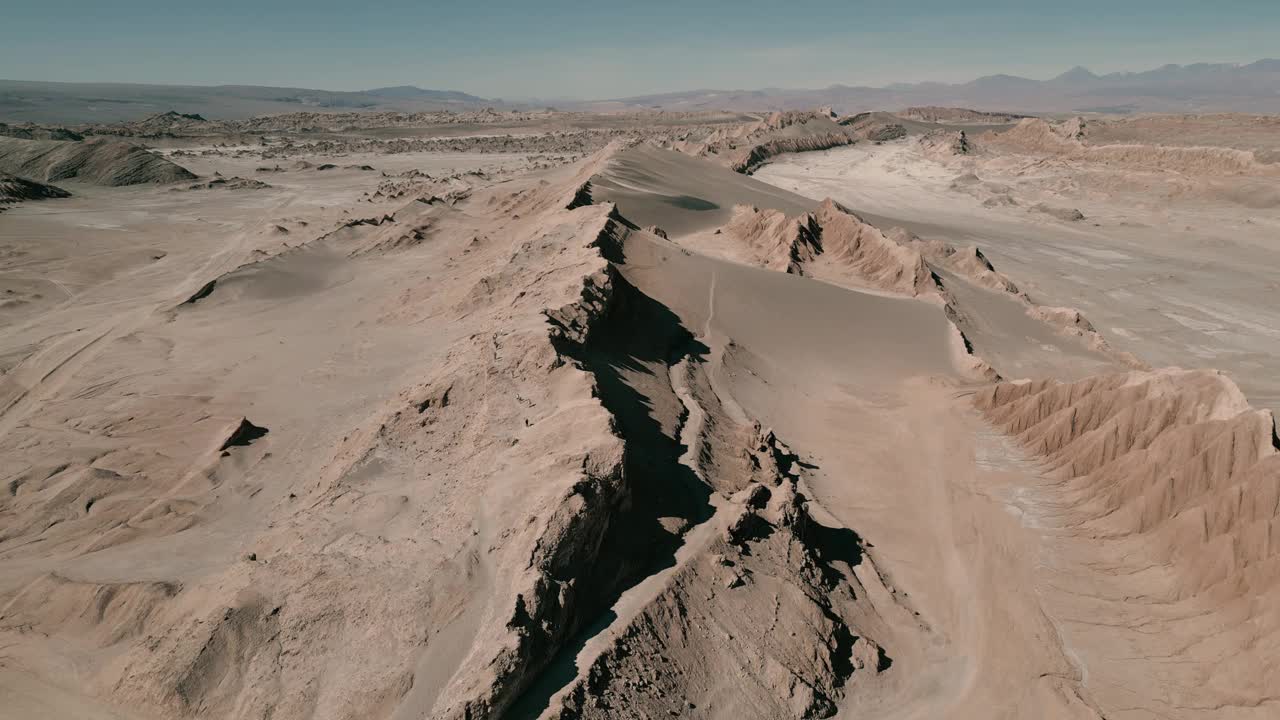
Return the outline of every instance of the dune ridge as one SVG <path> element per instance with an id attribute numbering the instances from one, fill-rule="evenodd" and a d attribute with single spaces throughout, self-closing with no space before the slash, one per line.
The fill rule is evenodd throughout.
<path id="1" fill-rule="evenodd" d="M 588 275 L 579 300 L 547 313 L 556 350 L 594 384 L 593 394 L 609 414 L 613 447 L 604 465 L 572 490 L 538 542 L 532 565 L 541 567 L 538 581 L 517 596 L 516 610 L 504 626 L 507 639 L 476 646 L 502 649 L 472 656 L 458 676 L 465 679 L 442 695 L 441 717 L 500 717 L 505 710 L 527 717 L 609 717 L 619 711 L 655 714 L 689 712 L 707 700 L 770 716 L 823 717 L 832 714 L 852 673 L 880 671 L 887 663 L 879 646 L 854 627 L 878 613 L 862 586 L 864 575 L 880 583 L 871 561 L 861 558 L 857 579 L 836 569 L 821 534 L 834 531 L 815 524 L 797 487 L 799 460 L 771 433 L 747 417 L 714 377 L 730 340 L 687 331 L 667 310 L 626 281 L 611 264 L 631 237 L 660 238 L 635 227 L 611 203 L 572 210 L 604 213 L 605 221 L 591 247 L 598 249 L 602 269 Z M 601 600 L 616 597 L 622 614 L 583 640 L 582 650 L 566 650 L 569 639 L 606 610 Z M 768 611 L 794 631 L 787 636 L 765 633 L 749 614 Z M 589 659 L 565 685 L 553 680 L 560 671 L 541 668 L 547 657 L 557 667 L 578 662 L 567 651 Z M 721 656 L 722 633 L 729 633 L 741 647 L 752 647 L 750 663 Z M 590 192 L 589 180 L 568 191 L 539 193 L 577 206 Z M 658 428 L 637 402 L 675 409 L 670 426 Z M 605 581 L 574 574 L 594 565 L 612 566 L 617 575 Z M 787 592 L 790 600 L 765 606 L 755 602 L 765 587 Z M 671 567 L 645 576 L 654 552 L 670 557 Z M 728 622 L 720 631 L 692 620 L 695 613 L 710 622 Z M 589 161 L 580 178 L 607 163 Z M 672 611 L 690 619 L 672 626 Z M 737 687 L 741 697 L 726 696 L 726 687 Z"/>

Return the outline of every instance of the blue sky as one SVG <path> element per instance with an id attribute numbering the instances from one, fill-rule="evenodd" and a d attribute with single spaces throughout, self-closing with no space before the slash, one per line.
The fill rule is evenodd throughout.
<path id="1" fill-rule="evenodd" d="M 330 89 L 353 89 L 406 84 L 507 98 L 599 98 L 698 88 L 823 87 L 834 83 L 875 85 L 926 80 L 961 81 L 997 71 L 1046 78 L 1079 63 L 1097 72 L 1146 69 L 1170 62 L 1244 62 L 1280 55 L 1280 0 L 1020 0 L 771 0 L 508 1 L 282 0 L 191 2 L 184 0 L 45 0 L 9 3 L 0 12 L 0 79 L 274 85 Z"/>

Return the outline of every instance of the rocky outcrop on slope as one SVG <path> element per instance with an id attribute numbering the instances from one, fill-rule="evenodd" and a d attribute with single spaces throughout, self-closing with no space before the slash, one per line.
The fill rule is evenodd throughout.
<path id="1" fill-rule="evenodd" d="M 705 547 L 669 575 L 663 588 L 620 628 L 608 646 L 553 703 L 545 716 L 562 720 L 630 716 L 690 716 L 708 710 L 744 717 L 817 718 L 832 716 L 847 686 L 873 677 L 890 665 L 884 650 L 849 623 L 875 613 L 867 593 L 856 578 L 844 575 L 822 551 L 824 533 L 835 532 L 814 523 L 804 499 L 789 479 L 776 484 L 752 484 L 732 497 L 711 522 Z M 846 559 L 868 571 L 868 560 L 852 560 L 863 549 L 853 540 Z M 736 651 L 724 652 L 727 641 Z"/>
<path id="2" fill-rule="evenodd" d="M 146 138 L 218 136 L 237 133 L 236 124 L 222 121 L 210 121 L 196 113 L 181 113 L 171 110 L 150 116 L 141 120 L 110 125 L 99 125 L 90 127 L 88 132 L 97 135 L 109 135 Z"/>
<path id="3" fill-rule="evenodd" d="M 857 136 L 840 125 L 829 111 L 788 111 L 773 113 L 755 122 L 717 129 L 700 141 L 672 142 L 672 148 L 688 154 L 715 158 L 737 172 L 748 174 L 774 156 L 785 153 L 823 150 L 856 142 Z"/>
<path id="4" fill-rule="evenodd" d="M 45 140 L 76 141 L 84 139 L 82 135 L 66 128 L 58 127 L 49 127 L 27 123 L 23 124 L 12 125 L 0 122 L 0 136 L 31 140 Z"/>
<path id="5" fill-rule="evenodd" d="M 974 144 L 967 135 L 965 131 L 935 130 L 925 134 L 919 138 L 918 144 L 927 156 L 946 160 L 954 156 L 966 156 L 974 153 L 976 149 Z"/>
<path id="6" fill-rule="evenodd" d="M 957 107 L 926 106 L 909 107 L 897 113 L 900 116 L 908 119 L 932 123 L 957 123 L 976 124 L 980 123 L 1001 124 L 1015 122 L 1029 116 L 1009 113 L 989 112 Z"/>
<path id="7" fill-rule="evenodd" d="M 770 209 L 761 209 L 748 205 L 736 205 L 729 223 L 724 227 L 723 232 L 745 244 L 747 251 L 753 255 L 754 263 L 766 268 L 796 274 L 803 274 L 803 265 L 811 261 L 821 253 L 819 235 L 821 230 L 813 213 L 791 218 L 781 211 Z"/>
<path id="8" fill-rule="evenodd" d="M 914 296 L 939 290 L 920 252 L 896 241 L 828 199 L 816 211 L 796 217 L 788 217 L 780 211 L 741 205 L 735 207 L 733 217 L 723 230 L 726 235 L 741 242 L 750 254 L 752 263 L 771 269 L 797 274 L 808 274 L 830 279 L 841 279 L 856 286 L 864 285 Z"/>
<path id="9" fill-rule="evenodd" d="M 856 276 L 870 282 L 873 286 L 914 296 L 940 292 L 940 285 L 919 250 L 898 242 L 828 198 L 819 207 L 815 215 L 820 226 L 824 259 L 831 267 L 850 271 Z"/>
<path id="10" fill-rule="evenodd" d="M 724 234 L 746 246 L 751 264 L 795 274 L 809 274 L 841 284 L 872 287 L 913 296 L 948 297 L 933 269 L 934 265 L 950 270 L 983 287 L 1009 293 L 1025 300 L 1025 295 L 1005 276 L 997 271 L 977 247 L 958 248 L 942 241 L 925 241 L 897 228 L 885 232 L 828 198 L 814 211 L 794 218 L 775 210 L 763 210 L 750 206 L 736 206 L 732 220 L 723 229 Z"/>
<path id="11" fill-rule="evenodd" d="M 53 185 L 33 181 L 5 173 L 0 171 L 0 206 L 14 204 L 27 200 L 34 200 L 69 197 L 70 193 Z"/>
<path id="12" fill-rule="evenodd" d="M 271 185 L 260 180 L 236 176 L 230 177 L 225 177 L 218 175 L 207 181 L 193 184 L 179 188 L 173 188 L 172 191 L 190 191 L 220 189 L 233 190 L 256 190 L 270 188 Z"/>
<path id="13" fill-rule="evenodd" d="M 0 171 L 45 182 L 73 179 L 100 185 L 115 186 L 151 183 L 167 183 L 185 180 L 194 180 L 196 176 L 187 170 L 138 146 L 122 141 L 100 138 L 74 142 L 23 140 L 0 138 Z"/>
<path id="14" fill-rule="evenodd" d="M 729 166 L 736 171 L 748 174 L 771 158 L 784 153 L 818 151 L 851 144 L 857 140 L 842 129 L 828 114 L 816 113 L 777 112 L 769 116 L 759 127 L 748 129 L 741 139 L 746 146 L 729 154 Z"/>

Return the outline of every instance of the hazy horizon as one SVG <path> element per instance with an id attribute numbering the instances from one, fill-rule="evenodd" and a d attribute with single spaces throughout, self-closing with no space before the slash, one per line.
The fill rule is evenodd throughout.
<path id="1" fill-rule="evenodd" d="M 0 35 L 0 75 L 13 80 L 191 85 L 261 85 L 348 91 L 402 85 L 462 91 L 492 99 L 598 99 L 701 89 L 820 88 L 835 84 L 879 86 L 920 81 L 961 82 L 997 72 L 1046 80 L 1078 64 L 1100 74 L 1202 62 L 1245 63 L 1280 54 L 1273 30 L 1280 25 L 1280 3 L 1240 2 L 1229 12 L 1189 0 L 1116 2 L 1084 0 L 1069 7 L 1033 8 L 1003 0 L 979 0 L 965 4 L 927 0 L 908 7 L 883 8 L 864 2 L 803 1 L 789 4 L 706 2 L 697 6 L 660 0 L 639 7 L 554 1 L 534 7 L 502 0 L 484 8 L 416 5 L 396 0 L 353 8 L 343 3 L 284 1 L 265 7 L 239 0 L 175 13 L 170 5 L 152 0 L 126 0 L 107 10 L 84 2 L 52 2 L 9 10 Z"/>
<path id="2" fill-rule="evenodd" d="M 672 90 L 657 90 L 650 93 L 634 93 L 634 97 L 702 91 L 747 91 L 776 89 L 781 90 L 817 90 L 840 86 L 859 86 L 882 88 L 900 84 L 921 84 L 933 82 L 947 84 L 961 84 L 986 77 L 1005 75 L 1040 81 L 1051 80 L 1080 66 L 1098 76 L 1103 76 L 1113 73 L 1142 73 L 1170 65 L 1182 66 L 1203 65 L 1229 65 L 1244 66 L 1260 61 L 1274 59 L 1268 56 L 1241 60 L 1199 60 L 1139 67 L 1129 67 L 1101 70 L 1095 67 L 1078 64 L 1038 76 L 1024 75 L 998 70 L 970 77 L 948 80 L 925 78 L 917 80 L 856 83 L 832 83 L 822 86 L 791 85 L 724 87 L 699 86 Z M 128 85 L 206 88 L 225 87 L 282 87 L 332 92 L 360 92 L 400 87 L 416 87 L 423 90 L 467 93 L 494 100 L 552 100 L 559 99 L 579 101 L 588 100 L 606 100 L 610 97 L 565 97 L 543 96 L 511 97 L 486 96 L 471 92 L 468 88 L 439 85 L 426 86 L 420 83 L 372 84 L 359 87 L 330 87 L 289 83 L 256 83 L 238 82 L 216 83 L 123 81 L 115 80 L 51 80 L 30 78 L 0 77 L 0 81 L 100 85 Z M 627 96 L 613 95 L 619 98 Z"/>

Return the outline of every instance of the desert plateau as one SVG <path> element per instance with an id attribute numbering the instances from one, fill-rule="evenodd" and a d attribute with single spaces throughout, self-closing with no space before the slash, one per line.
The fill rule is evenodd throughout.
<path id="1" fill-rule="evenodd" d="M 1280 61 L 1095 74 L 1080 67 L 1044 82 L 999 75 L 974 81 L 800 90 L 641 92 L 545 104 L 396 85 L 362 92 L 271 87 L 0 81 L 0 720 L 592 720 L 641 718 L 915 720 L 1275 720 L 1280 714 L 1280 180 Z"/>

